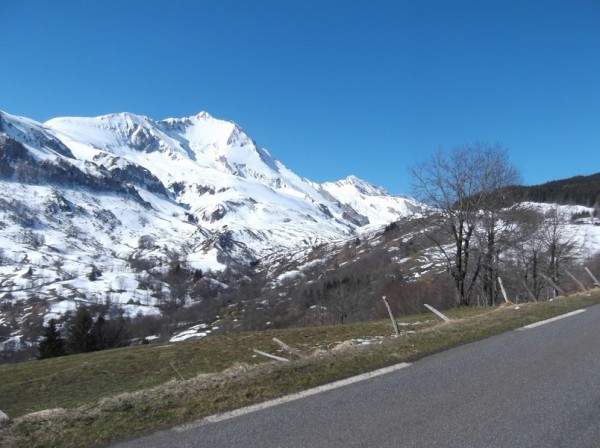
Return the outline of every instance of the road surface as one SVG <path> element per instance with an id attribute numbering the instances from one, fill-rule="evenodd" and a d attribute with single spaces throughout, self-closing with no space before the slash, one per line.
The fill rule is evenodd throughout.
<path id="1" fill-rule="evenodd" d="M 115 448 L 278 447 L 461 447 L 570 447 L 600 447 L 600 306 L 595 306 L 580 313 L 533 328 L 517 330 L 426 357 L 405 368 L 352 384 L 214 423 L 205 419 L 189 425 L 166 430 L 114 445 Z"/>

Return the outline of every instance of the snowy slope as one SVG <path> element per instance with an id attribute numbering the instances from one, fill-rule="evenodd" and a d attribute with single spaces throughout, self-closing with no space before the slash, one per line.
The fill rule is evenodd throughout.
<path id="1" fill-rule="evenodd" d="M 336 202 L 348 214 L 357 213 L 359 217 L 359 222 L 376 226 L 382 226 L 394 221 L 401 217 L 405 217 L 422 211 L 424 205 L 411 198 L 403 196 L 391 196 L 384 188 L 377 187 L 352 175 L 337 182 L 329 182 L 316 186 L 324 196 Z M 363 221 L 360 216 L 367 219 Z"/>
<path id="2" fill-rule="evenodd" d="M 235 123 L 219 120 L 204 112 L 192 117 L 161 120 L 125 113 L 89 118 L 56 118 L 43 124 L 0 111 L 0 299 L 12 303 L 35 303 L 20 308 L 22 325 L 36 325 L 75 309 L 78 303 L 110 304 L 130 315 L 159 313 L 160 305 L 175 298 L 183 301 L 202 300 L 202 295 L 187 296 L 174 290 L 178 284 L 168 277 L 179 265 L 203 279 L 194 284 L 213 291 L 227 287 L 209 274 L 243 268 L 271 254 L 308 248 L 328 242 L 349 238 L 374 225 L 383 225 L 413 212 L 419 205 L 405 197 L 394 197 L 354 177 L 333 184 L 315 184 L 296 175 L 257 144 Z"/>
<path id="3" fill-rule="evenodd" d="M 413 201 L 407 198 L 392 197 L 373 187 L 371 191 L 356 189 L 352 191 L 317 185 L 299 177 L 259 146 L 234 123 L 216 119 L 203 112 L 193 117 L 157 121 L 130 114 L 119 114 L 93 118 L 58 118 L 46 123 L 51 132 L 80 158 L 93 161 L 107 167 L 125 163 L 133 163 L 150 171 L 167 187 L 175 201 L 186 207 L 193 219 L 212 231 L 227 230 L 235 234 L 235 239 L 250 246 L 260 255 L 306 243 L 312 244 L 353 235 L 362 225 L 370 223 L 382 225 L 411 213 Z"/>
<path id="4" fill-rule="evenodd" d="M 131 260 L 142 255 L 153 258 L 157 264 L 169 262 L 169 252 L 155 248 L 180 248 L 187 244 L 196 268 L 206 270 L 226 268 L 217 259 L 217 252 L 200 248 L 200 241 L 195 245 L 188 242 L 196 234 L 205 239 L 211 232 L 187 221 L 181 207 L 163 193 L 156 194 L 140 187 L 144 178 L 154 191 L 156 180 L 148 173 L 142 173 L 136 180 L 137 188 L 119 176 L 123 173 L 112 173 L 92 161 L 78 158 L 43 126 L 29 120 L 1 113 L 0 121 L 0 191 L 0 293 L 3 300 L 16 302 L 44 299 L 37 307 L 37 313 L 46 320 L 75 308 L 77 302 L 94 303 L 115 303 L 129 315 L 157 313 L 159 294 L 141 287 L 146 274 L 133 270 Z M 153 242 L 153 247 L 140 247 L 140 241 L 144 236 Z M 158 289 L 168 291 L 168 285 L 158 285 Z M 99 273 L 91 280 L 91 272 Z"/>

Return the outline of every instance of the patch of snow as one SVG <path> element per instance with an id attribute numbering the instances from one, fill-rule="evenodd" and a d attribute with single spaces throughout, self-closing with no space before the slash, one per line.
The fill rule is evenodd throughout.
<path id="1" fill-rule="evenodd" d="M 206 324 L 202 323 L 193 326 L 183 331 L 176 334 L 170 338 L 169 342 L 178 342 L 193 338 L 202 338 L 207 336 L 213 331 L 208 329 Z M 218 329 L 218 327 L 214 327 L 213 330 Z M 198 331 L 203 330 L 205 331 Z"/>

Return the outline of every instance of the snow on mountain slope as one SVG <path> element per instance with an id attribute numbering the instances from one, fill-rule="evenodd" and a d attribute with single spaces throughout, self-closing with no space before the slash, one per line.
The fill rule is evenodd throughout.
<path id="1" fill-rule="evenodd" d="M 44 125 L 79 157 L 95 162 L 109 169 L 116 164 L 131 163 L 144 168 L 157 177 L 169 190 L 176 201 L 187 207 L 190 217 L 213 231 L 227 230 L 235 234 L 235 239 L 246 244 L 262 256 L 275 250 L 351 236 L 361 226 L 369 223 L 382 225 L 411 213 L 412 202 L 406 198 L 393 198 L 372 186 L 372 192 L 355 190 L 354 199 L 351 191 L 328 189 L 302 179 L 270 155 L 267 150 L 258 147 L 254 141 L 234 123 L 216 119 L 203 111 L 196 116 L 158 121 L 130 114 L 118 114 L 92 118 L 57 118 L 49 121 Z M 360 211 L 354 210 L 353 205 L 359 207 Z"/>
<path id="2" fill-rule="evenodd" d="M 563 237 L 567 236 L 578 248 L 577 252 L 581 258 L 589 257 L 600 251 L 600 218 L 594 216 L 594 208 L 578 205 L 561 205 L 545 203 L 527 202 L 522 202 L 523 206 L 536 211 L 546 216 L 553 216 L 557 215 L 561 225 L 560 233 Z M 573 218 L 576 216 L 581 216 L 573 221 Z"/>
<path id="3" fill-rule="evenodd" d="M 161 120 L 125 113 L 89 118 L 55 118 L 43 124 L 0 111 L 0 301 L 26 304 L 12 320 L 25 327 L 35 326 L 76 308 L 78 303 L 111 305 L 128 315 L 155 314 L 166 302 L 177 300 L 180 304 L 203 299 L 203 294 L 177 290 L 180 283 L 176 275 L 183 266 L 190 286 L 214 295 L 227 286 L 210 273 L 241 269 L 268 255 L 310 247 L 354 236 L 369 224 L 385 224 L 413 212 L 413 200 L 392 196 L 355 178 L 338 183 L 318 185 L 300 177 L 271 156 L 234 123 L 216 119 L 204 112 L 192 117 Z"/>
<path id="4" fill-rule="evenodd" d="M 68 158 L 74 158 L 70 150 L 58 140 L 49 135 L 43 125 L 25 117 L 19 117 L 0 111 L 0 133 L 22 143 L 28 147 L 34 156 L 40 159 L 47 159 L 59 155 Z"/>
<path id="5" fill-rule="evenodd" d="M 158 281 L 149 289 L 144 266 L 155 267 L 157 273 L 166 268 L 173 259 L 184 257 L 191 268 L 205 271 L 226 269 L 216 248 L 203 245 L 212 232 L 187 219 L 185 208 L 171 199 L 161 183 L 148 172 L 128 161 L 107 168 L 94 162 L 93 157 L 77 159 L 63 143 L 48 132 L 46 127 L 27 119 L 0 112 L 0 298 L 12 302 L 43 298 L 37 314 L 25 313 L 27 321 L 44 315 L 46 320 L 75 307 L 75 303 L 112 303 L 129 315 L 157 313 L 161 298 L 169 294 L 169 286 Z M 248 253 L 237 251 L 240 259 L 248 259 Z M 152 260 L 152 264 L 142 265 L 143 260 Z M 229 255 L 237 254 L 234 247 Z"/>
<path id="6" fill-rule="evenodd" d="M 353 211 L 359 215 L 358 219 L 361 225 L 368 224 L 378 226 L 385 225 L 396 220 L 400 217 L 410 216 L 423 210 L 423 205 L 415 200 L 404 196 L 390 196 L 384 188 L 377 187 L 352 175 L 337 182 L 330 182 L 317 186 L 319 190 L 324 196 L 332 198 L 347 214 L 350 219 Z M 368 221 L 360 219 L 364 216 Z"/>

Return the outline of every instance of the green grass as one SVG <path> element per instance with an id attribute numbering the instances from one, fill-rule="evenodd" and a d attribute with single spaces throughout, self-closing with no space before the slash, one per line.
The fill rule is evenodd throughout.
<path id="1" fill-rule="evenodd" d="M 279 348 L 271 340 L 275 336 L 309 356 L 316 348 L 327 349 L 344 340 L 389 335 L 392 330 L 388 321 L 343 325 L 228 334 L 178 343 L 152 344 L 43 360 L 0 365 L 0 409 L 12 417 L 49 408 L 77 406 L 96 401 L 108 395 L 138 390 L 162 384 L 172 379 L 191 378 L 199 374 L 220 372 L 238 363 L 254 364 L 267 361 L 251 352 L 253 348 L 272 353 Z M 402 321 L 409 322 L 431 319 L 430 315 L 409 316 Z"/>
<path id="2" fill-rule="evenodd" d="M 102 443 L 157 428 L 187 421 L 315 386 L 404 361 L 413 361 L 428 354 L 496 334 L 576 309 L 600 303 L 600 292 L 545 303 L 520 305 L 519 309 L 512 307 L 456 309 L 447 313 L 455 321 L 440 324 L 431 313 L 397 319 L 404 322 L 428 322 L 401 328 L 415 332 L 394 339 L 389 321 L 383 321 L 332 326 L 231 334 L 173 344 L 150 345 L 9 365 L 0 365 L 0 408 L 14 420 L 0 429 L 0 446 L 86 446 Z M 274 336 L 301 351 L 307 357 L 288 363 L 279 363 L 254 355 L 253 348 L 287 357 L 272 340 Z M 331 351 L 333 347 L 346 339 L 373 339 L 373 344 L 342 351 Z M 65 408 L 49 418 L 29 413 L 50 408 Z"/>

